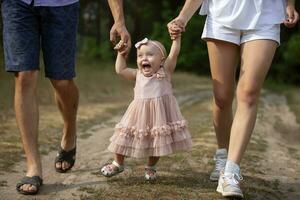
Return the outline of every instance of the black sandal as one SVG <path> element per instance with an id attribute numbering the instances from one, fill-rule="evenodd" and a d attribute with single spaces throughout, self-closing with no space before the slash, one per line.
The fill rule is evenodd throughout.
<path id="1" fill-rule="evenodd" d="M 63 173 L 67 172 L 69 170 L 73 167 L 75 163 L 76 151 L 76 147 L 69 151 L 66 151 L 61 148 L 60 149 L 55 159 L 55 168 L 56 172 Z M 57 168 L 56 165 L 59 162 L 61 162 L 61 168 L 63 162 L 67 162 L 70 166 L 68 168 L 64 169 L 60 168 Z"/>
<path id="2" fill-rule="evenodd" d="M 35 176 L 31 177 L 26 176 L 24 177 L 19 181 L 21 182 L 18 182 L 16 186 L 16 190 L 20 193 L 26 195 L 34 195 L 38 193 L 40 186 L 42 186 L 43 182 L 43 178 L 42 180 L 39 176 Z M 36 190 L 34 191 L 29 191 L 21 189 L 21 186 L 26 185 L 24 184 L 28 184 L 36 187 Z"/>

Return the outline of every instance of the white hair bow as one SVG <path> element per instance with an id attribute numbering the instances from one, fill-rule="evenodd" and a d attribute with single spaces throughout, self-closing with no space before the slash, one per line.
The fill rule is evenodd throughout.
<path id="1" fill-rule="evenodd" d="M 140 46 L 148 43 L 149 41 L 149 39 L 148 38 L 144 38 L 144 39 L 136 43 L 135 46 L 137 49 L 141 47 Z"/>
<path id="2" fill-rule="evenodd" d="M 140 41 L 135 44 L 135 47 L 138 49 L 143 45 L 147 44 L 149 42 L 158 48 L 161 53 L 163 57 L 164 58 L 165 58 L 165 54 L 162 48 L 157 43 L 153 41 L 148 39 L 149 38 L 144 38 L 144 39 Z"/>

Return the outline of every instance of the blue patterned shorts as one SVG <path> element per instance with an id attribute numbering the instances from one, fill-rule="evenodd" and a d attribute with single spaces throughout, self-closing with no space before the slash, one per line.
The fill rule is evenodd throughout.
<path id="1" fill-rule="evenodd" d="M 76 35 L 78 23 L 79 7 L 79 2 L 65 6 L 53 7 L 34 7 L 19 0 L 3 0 L 1 9 L 3 21 L 3 39 L 6 71 L 11 72 L 16 72 L 32 70 L 39 70 L 39 62 L 40 50 L 42 49 L 45 68 L 45 76 L 52 79 L 61 80 L 67 80 L 75 77 L 75 64 L 76 42 Z"/>

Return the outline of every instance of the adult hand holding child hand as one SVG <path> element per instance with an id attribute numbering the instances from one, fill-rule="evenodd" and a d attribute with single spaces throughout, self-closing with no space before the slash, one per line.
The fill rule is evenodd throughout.
<path id="1" fill-rule="evenodd" d="M 174 19 L 167 24 L 168 29 L 170 36 L 172 40 L 176 39 L 176 38 L 181 36 L 181 33 L 185 31 L 186 22 L 187 21 L 180 17 L 178 17 Z"/>
<path id="2" fill-rule="evenodd" d="M 127 57 L 130 51 L 131 45 L 131 38 L 129 33 L 127 30 L 125 25 L 120 25 L 122 24 L 115 23 L 112 27 L 110 31 L 110 40 L 115 46 L 114 49 L 118 51 L 123 56 Z M 118 36 L 121 39 L 117 45 L 115 45 L 117 40 Z"/>

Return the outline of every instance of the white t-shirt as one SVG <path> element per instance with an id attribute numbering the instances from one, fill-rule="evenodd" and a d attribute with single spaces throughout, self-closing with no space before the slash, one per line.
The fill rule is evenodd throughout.
<path id="1" fill-rule="evenodd" d="M 244 30 L 255 29 L 259 28 L 260 26 L 274 24 L 279 24 L 283 22 L 285 18 L 285 0 L 204 0 L 200 12 L 201 15 L 208 15 L 208 17 L 212 17 L 216 22 L 231 28 Z"/>

